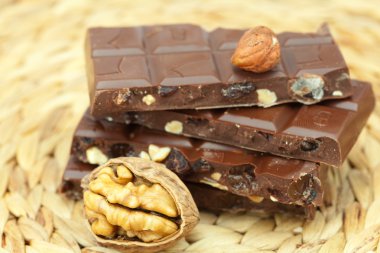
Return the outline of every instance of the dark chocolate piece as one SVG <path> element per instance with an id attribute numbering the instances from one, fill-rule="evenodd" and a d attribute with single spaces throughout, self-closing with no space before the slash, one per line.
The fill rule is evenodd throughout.
<path id="1" fill-rule="evenodd" d="M 138 156 L 143 151 L 148 152 L 150 144 L 154 144 L 160 147 L 171 147 L 170 154 L 162 161 L 170 169 L 179 175 L 184 181 L 207 184 L 243 196 L 259 196 L 286 204 L 311 205 L 321 205 L 323 194 L 322 184 L 324 168 L 320 169 L 318 164 L 301 160 L 281 158 L 271 155 L 220 144 L 165 133 L 133 125 L 129 125 L 104 121 L 96 121 L 93 117 L 86 113 L 79 124 L 74 136 L 71 153 L 83 162 L 99 164 L 108 158 L 113 158 L 121 156 Z"/>
<path id="2" fill-rule="evenodd" d="M 343 98 L 352 94 L 348 68 L 326 25 L 322 26 L 317 33 L 296 33 L 286 32 L 278 35 L 282 54 L 281 61 L 273 70 L 258 74 L 236 68 L 230 62 L 231 56 L 244 30 L 228 29 L 219 28 L 209 33 L 197 25 L 179 24 L 170 25 L 112 28 L 93 28 L 88 31 L 86 42 L 87 71 L 91 104 L 91 113 L 98 118 L 109 114 L 130 111 L 144 111 L 178 109 L 199 109 L 258 105 L 265 107 L 288 102 L 296 101 L 306 104 L 316 103 L 322 100 Z"/>
<path id="3" fill-rule="evenodd" d="M 297 104 L 288 104 L 264 109 L 255 107 L 251 108 L 239 108 L 204 110 L 186 110 L 151 112 L 136 112 L 125 114 L 120 114 L 113 117 L 113 121 L 122 122 L 129 121 L 159 130 L 164 131 L 167 123 L 176 120 L 183 124 L 182 134 L 184 135 L 269 153 L 281 156 L 323 163 L 338 167 L 342 164 L 358 137 L 376 103 L 370 84 L 358 81 L 352 81 L 354 93 L 352 97 L 342 100 L 326 101 L 317 105 L 310 106 Z"/>
<path id="4" fill-rule="evenodd" d="M 306 218 L 313 219 L 316 207 L 311 205 L 306 207 L 295 205 L 289 205 L 264 199 L 259 203 L 253 201 L 249 198 L 237 195 L 211 187 L 204 185 L 185 182 L 193 197 L 196 203 L 198 208 L 216 212 L 226 211 L 236 213 L 247 211 L 252 211 L 261 214 L 272 214 L 281 212 L 290 213 L 294 215 L 304 215 Z M 81 179 L 97 166 L 81 162 L 72 156 L 70 159 L 63 177 L 63 181 L 60 190 L 70 198 L 78 200 L 82 198 Z"/>

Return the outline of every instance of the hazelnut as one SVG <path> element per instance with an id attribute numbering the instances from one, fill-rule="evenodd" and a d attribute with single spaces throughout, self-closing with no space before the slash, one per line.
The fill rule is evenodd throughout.
<path id="1" fill-rule="evenodd" d="M 255 195 L 252 195 L 247 197 L 252 201 L 256 203 L 261 203 L 264 199 L 264 197 Z"/>
<path id="2" fill-rule="evenodd" d="M 151 144 L 148 148 L 149 155 L 152 161 L 159 162 L 160 162 L 166 159 L 168 156 L 171 150 L 169 147 L 163 147 L 161 148 L 155 145 Z"/>
<path id="3" fill-rule="evenodd" d="M 222 176 L 221 173 L 217 172 L 215 172 L 211 174 L 211 178 L 216 181 L 219 181 L 220 180 Z"/>
<path id="4" fill-rule="evenodd" d="M 228 187 L 224 185 L 222 185 L 214 181 L 209 179 L 210 178 L 205 178 L 200 180 L 200 183 L 203 183 L 213 187 L 224 191 L 228 191 Z"/>
<path id="5" fill-rule="evenodd" d="M 199 213 L 190 193 L 182 181 L 162 164 L 133 157 L 113 159 L 93 171 L 82 180 L 84 208 L 90 230 L 99 244 L 123 252 L 156 252 L 172 246 L 175 242 L 189 233 L 199 220 Z"/>
<path id="6" fill-rule="evenodd" d="M 276 36 L 272 30 L 263 26 L 259 26 L 246 31 L 243 35 L 239 41 L 234 53 L 231 59 L 232 64 L 247 71 L 251 71 L 256 73 L 260 73 L 268 71 L 274 68 L 278 63 L 280 59 L 280 46 L 278 40 Z"/>
<path id="7" fill-rule="evenodd" d="M 277 98 L 276 93 L 267 89 L 259 89 L 256 91 L 258 95 L 258 104 L 264 107 L 267 107 L 273 105 L 277 100 Z"/>
<path id="8" fill-rule="evenodd" d="M 174 121 L 167 122 L 165 126 L 165 131 L 170 133 L 177 134 L 181 134 L 183 130 L 183 126 L 182 122 L 176 120 L 172 120 Z"/>
<path id="9" fill-rule="evenodd" d="M 91 147 L 86 150 L 86 158 L 88 162 L 88 163 L 92 164 L 99 165 L 106 163 L 108 161 L 108 157 L 99 149 L 96 147 Z"/>
<path id="10" fill-rule="evenodd" d="M 149 95 L 145 95 L 142 99 L 142 100 L 145 104 L 149 106 L 155 102 L 156 100 L 152 95 L 148 94 Z"/>
<path id="11" fill-rule="evenodd" d="M 151 160 L 151 159 L 150 155 L 146 152 L 145 151 L 141 151 L 139 155 L 140 158 L 147 160 Z"/>
<path id="12" fill-rule="evenodd" d="M 270 198 L 270 200 L 274 202 L 278 202 L 278 199 L 275 197 L 271 195 Z"/>
<path id="13" fill-rule="evenodd" d="M 334 91 L 333 91 L 332 95 L 335 96 L 339 96 L 337 97 L 343 96 L 343 95 L 342 91 L 338 90 Z"/>

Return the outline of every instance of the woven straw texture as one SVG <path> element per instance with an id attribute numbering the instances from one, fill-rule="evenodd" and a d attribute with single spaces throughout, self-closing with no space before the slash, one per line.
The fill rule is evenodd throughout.
<path id="1" fill-rule="evenodd" d="M 232 1 L 220 0 L 172 1 L 168 0 L 152 1 L 98 1 L 84 0 L 62 1 L 44 1 L 40 0 L 22 1 L 1 0 L 0 5 L 0 211 L 0 252 L 115 252 L 97 246 L 94 240 L 83 225 L 82 203 L 69 200 L 56 193 L 68 157 L 73 131 L 88 103 L 83 52 L 83 41 L 86 28 L 92 26 L 114 26 L 186 22 L 197 23 L 209 29 L 220 26 L 231 27 L 249 27 L 261 24 L 269 26 L 277 32 L 285 30 L 304 31 L 314 31 L 323 22 L 329 22 L 336 39 L 341 46 L 353 77 L 373 82 L 375 93 L 380 97 L 380 13 L 376 1 L 319 0 L 307 1 L 294 0 L 290 1 Z M 258 217 L 251 214 L 233 215 L 225 213 L 218 216 L 202 211 L 201 222 L 189 236 L 166 252 L 380 252 L 380 154 L 380 107 L 378 103 L 376 109 L 343 167 L 328 174 L 334 186 L 330 190 L 332 206 L 318 211 L 315 220 L 306 222 L 301 219 L 282 215 L 271 217 Z"/>

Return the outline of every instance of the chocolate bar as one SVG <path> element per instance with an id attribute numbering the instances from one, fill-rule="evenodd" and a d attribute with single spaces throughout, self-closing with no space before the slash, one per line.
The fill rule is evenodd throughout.
<path id="1" fill-rule="evenodd" d="M 166 25 L 112 28 L 93 28 L 88 30 L 86 41 L 86 52 L 87 72 L 92 115 L 99 118 L 115 113 L 130 111 L 140 111 L 236 107 L 257 105 L 267 107 L 278 104 L 297 101 L 306 104 L 313 104 L 323 100 L 344 98 L 352 94 L 348 68 L 326 25 L 322 26 L 316 33 L 301 33 L 285 32 L 278 35 L 278 40 L 281 46 L 281 61 L 273 70 L 258 74 L 238 69 L 229 62 L 238 41 L 245 30 L 227 29 L 220 28 L 208 33 L 199 26 L 186 24 L 176 25 Z"/>
<path id="2" fill-rule="evenodd" d="M 186 110 L 151 112 L 137 112 L 115 115 L 112 119 L 118 122 L 133 122 L 151 128 L 203 139 L 269 153 L 281 156 L 323 163 L 338 167 L 343 163 L 361 131 L 375 104 L 375 98 L 370 84 L 358 81 L 352 81 L 354 93 L 352 97 L 342 100 L 326 101 L 317 105 L 310 106 L 297 104 L 287 104 L 269 108 L 238 108 L 203 110 Z M 171 131 L 170 126 L 173 122 L 177 122 L 177 128 L 182 131 Z"/>
<path id="3" fill-rule="evenodd" d="M 293 159 L 288 159 L 262 153 L 181 136 L 168 134 L 134 125 L 129 125 L 104 121 L 96 121 L 93 117 L 86 113 L 79 124 L 74 136 L 72 147 L 72 154 L 85 163 L 100 164 L 111 158 L 126 156 L 141 156 L 150 150 L 152 143 L 158 147 L 171 147 L 170 151 L 160 161 L 182 178 L 186 182 L 202 183 L 240 195 L 247 196 L 260 201 L 264 198 L 288 204 L 307 205 L 321 205 L 323 197 L 323 175 L 325 170 L 316 163 Z"/>
<path id="4" fill-rule="evenodd" d="M 198 208 L 216 212 L 226 211 L 236 213 L 247 211 L 252 211 L 261 214 L 270 214 L 282 212 L 291 213 L 294 215 L 303 215 L 307 218 L 312 219 L 314 216 L 316 207 L 312 205 L 305 207 L 297 205 L 289 205 L 264 199 L 259 203 L 256 202 L 247 197 L 236 195 L 227 191 L 220 190 L 206 185 L 185 182 L 193 197 L 196 203 Z M 60 190 L 70 198 L 78 200 L 82 198 L 81 179 L 96 167 L 96 165 L 86 164 L 71 156 L 63 177 L 63 181 Z"/>

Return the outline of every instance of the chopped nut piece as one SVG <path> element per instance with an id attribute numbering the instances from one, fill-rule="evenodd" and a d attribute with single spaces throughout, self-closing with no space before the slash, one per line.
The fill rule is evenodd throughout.
<path id="1" fill-rule="evenodd" d="M 113 95 L 113 101 L 116 105 L 120 105 L 126 103 L 129 99 L 131 95 L 131 93 L 129 89 L 128 88 L 126 89 L 121 90 L 123 91 L 119 91 Z"/>
<path id="2" fill-rule="evenodd" d="M 142 100 L 145 104 L 149 106 L 149 105 L 153 104 L 156 100 L 152 95 L 148 94 L 149 95 L 145 95 L 142 99 Z"/>
<path id="3" fill-rule="evenodd" d="M 273 31 L 266 27 L 262 26 L 258 26 L 247 31 L 243 35 L 239 41 L 236 49 L 231 59 L 232 64 L 245 70 L 260 73 L 268 71 L 274 68 L 278 64 L 280 57 L 281 52 L 279 43 L 277 38 Z"/>
<path id="4" fill-rule="evenodd" d="M 258 95 L 258 101 L 260 105 L 265 107 L 273 105 L 277 100 L 277 98 L 276 93 L 267 89 L 259 89 L 256 91 Z"/>
<path id="5" fill-rule="evenodd" d="M 295 234 L 301 234 L 303 232 L 303 228 L 299 226 L 295 228 L 294 227 L 293 232 Z"/>
<path id="6" fill-rule="evenodd" d="M 146 152 L 145 151 L 141 151 L 139 155 L 140 158 L 147 160 L 151 160 L 151 159 L 150 155 Z"/>
<path id="7" fill-rule="evenodd" d="M 264 197 L 255 195 L 252 195 L 248 197 L 250 200 L 256 203 L 261 203 L 264 199 Z"/>
<path id="8" fill-rule="evenodd" d="M 335 91 L 331 94 L 334 96 L 343 96 L 343 95 L 342 91 L 338 90 Z"/>
<path id="9" fill-rule="evenodd" d="M 166 159 L 168 156 L 171 150 L 169 147 L 163 147 L 161 148 L 155 145 L 151 144 L 150 146 L 149 144 L 148 150 L 151 160 L 156 162 L 160 162 Z"/>
<path id="10" fill-rule="evenodd" d="M 270 196 L 270 200 L 272 200 L 274 202 L 278 202 L 278 199 L 273 196 Z"/>
<path id="11" fill-rule="evenodd" d="M 291 83 L 290 81 L 290 91 L 294 94 L 291 94 L 296 100 L 304 104 L 311 104 L 319 102 L 323 98 L 324 94 L 324 87 L 325 83 L 322 77 L 318 75 L 310 74 L 303 74 Z"/>
<path id="12" fill-rule="evenodd" d="M 176 120 L 172 120 L 174 121 L 167 122 L 165 126 L 165 131 L 170 133 L 177 134 L 181 134 L 183 131 L 183 126 L 182 122 Z"/>
<path id="13" fill-rule="evenodd" d="M 162 164 L 135 157 L 113 159 L 93 171 L 82 180 L 82 186 L 84 190 L 84 197 L 85 213 L 94 235 L 99 244 L 125 252 L 155 252 L 169 247 L 190 231 L 199 220 L 199 213 L 189 191 L 179 178 Z M 161 150 L 157 146 L 152 148 Z"/>
<path id="14" fill-rule="evenodd" d="M 220 174 L 222 173 L 215 172 L 211 174 L 211 178 L 215 180 L 215 181 L 219 181 L 220 180 L 222 175 Z"/>
<path id="15" fill-rule="evenodd" d="M 108 161 L 108 157 L 99 149 L 96 147 L 91 147 L 86 150 L 86 156 L 87 160 L 90 164 L 94 164 L 99 165 L 106 163 Z"/>
<path id="16" fill-rule="evenodd" d="M 214 181 L 207 178 L 203 178 L 205 179 L 201 179 L 200 182 L 211 186 L 218 189 L 226 191 L 228 191 L 228 187 L 224 185 L 222 185 Z"/>

